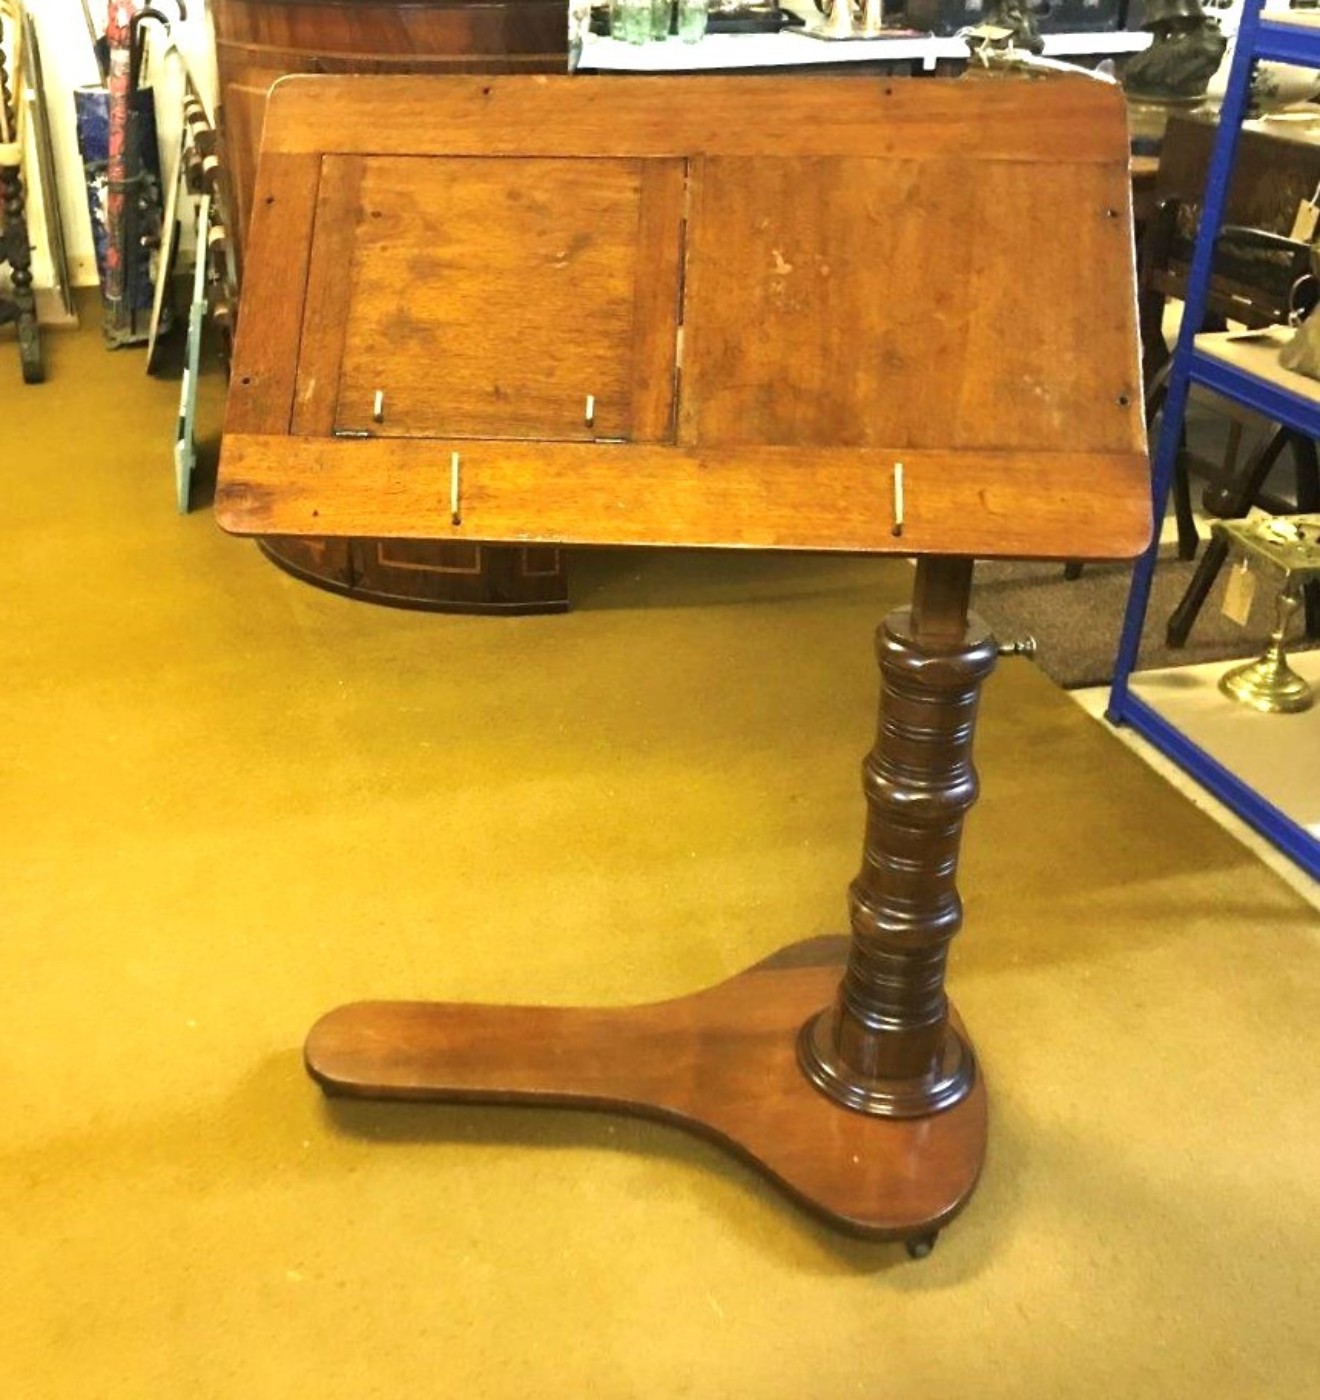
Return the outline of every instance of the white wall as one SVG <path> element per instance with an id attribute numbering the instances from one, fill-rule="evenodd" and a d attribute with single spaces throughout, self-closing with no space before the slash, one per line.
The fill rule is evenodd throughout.
<path id="1" fill-rule="evenodd" d="M 95 285 L 97 279 L 75 127 L 73 90 L 83 84 L 96 84 L 99 80 L 80 0 L 26 0 L 36 22 L 45 77 L 46 97 L 54 140 L 60 200 L 73 280 L 77 285 Z M 209 109 L 213 111 L 216 87 L 214 49 L 204 0 L 188 0 L 188 20 L 174 23 L 173 33 Z M 162 63 L 158 57 L 149 61 L 149 80 L 158 87 L 157 110 L 162 148 L 172 162 L 177 134 L 182 81 L 178 64 Z M 45 232 L 40 207 L 35 160 L 29 158 L 26 171 L 31 184 L 28 203 L 31 235 L 35 244 L 34 269 L 39 287 L 51 285 L 51 266 L 45 251 Z M 102 30 L 110 0 L 90 0 L 93 14 Z M 174 7 L 166 0 L 157 7 L 171 15 Z M 172 175 L 168 166 L 163 172 L 166 180 Z"/>

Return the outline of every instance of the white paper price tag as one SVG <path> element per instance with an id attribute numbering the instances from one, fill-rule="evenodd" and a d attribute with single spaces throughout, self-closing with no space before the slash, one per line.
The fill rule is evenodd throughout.
<path id="1" fill-rule="evenodd" d="M 1256 586 L 1256 578 L 1245 559 L 1230 570 L 1222 607 L 1223 614 L 1239 626 L 1246 627 L 1249 617 Z"/>
<path id="2" fill-rule="evenodd" d="M 1311 200 L 1302 200 L 1299 204 L 1290 235 L 1294 241 L 1308 243 L 1313 241 L 1317 228 L 1320 224 L 1320 206 Z"/>

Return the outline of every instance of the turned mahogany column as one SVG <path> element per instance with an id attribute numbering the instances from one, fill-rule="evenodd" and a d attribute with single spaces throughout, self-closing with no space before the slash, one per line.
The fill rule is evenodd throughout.
<path id="1" fill-rule="evenodd" d="M 890 614 L 876 636 L 882 685 L 879 736 L 863 767 L 868 811 L 862 869 L 849 891 L 852 937 L 847 968 L 836 1003 L 804 1026 L 798 1051 L 806 1074 L 823 1092 L 851 1109 L 889 1117 L 916 1116 L 947 1108 L 966 1096 L 977 1072 L 971 1046 L 949 1026 L 944 976 L 948 945 L 963 920 L 955 879 L 963 819 L 978 794 L 971 752 L 980 685 L 996 664 L 996 645 L 985 627 L 967 614 L 973 561 L 929 558 L 919 562 L 913 606 Z"/>

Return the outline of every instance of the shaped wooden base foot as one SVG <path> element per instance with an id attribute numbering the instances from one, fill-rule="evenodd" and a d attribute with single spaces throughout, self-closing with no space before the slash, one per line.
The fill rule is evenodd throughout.
<path id="1" fill-rule="evenodd" d="M 711 1139 L 742 1157 L 831 1224 L 867 1238 L 919 1240 L 929 1238 L 964 1206 L 976 1183 L 986 1148 L 985 1084 L 974 1068 L 972 1090 L 954 1106 L 924 1118 L 880 1118 L 839 1105 L 811 1084 L 797 1063 L 798 1034 L 835 996 L 847 953 L 847 940 L 838 937 L 797 944 L 721 984 L 675 1001 L 628 1008 L 595 1009 L 394 1002 L 360 1002 L 332 1011 L 314 1026 L 306 1046 L 307 1069 L 329 1094 L 374 1098 L 527 1104 L 614 1110 L 667 1121 Z"/>

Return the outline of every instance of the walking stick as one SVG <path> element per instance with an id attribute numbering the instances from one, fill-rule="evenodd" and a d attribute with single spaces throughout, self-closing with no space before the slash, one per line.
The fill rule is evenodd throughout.
<path id="1" fill-rule="evenodd" d="M 106 85 L 109 95 L 109 134 L 106 207 L 107 240 L 103 306 L 103 335 L 112 348 L 128 343 L 133 339 L 133 308 L 128 294 L 130 249 L 127 210 L 131 199 L 136 199 L 136 188 L 129 183 L 131 168 L 138 164 L 130 154 L 130 116 L 132 101 L 132 21 L 136 13 L 135 0 L 111 0 L 105 37 L 108 48 Z"/>

